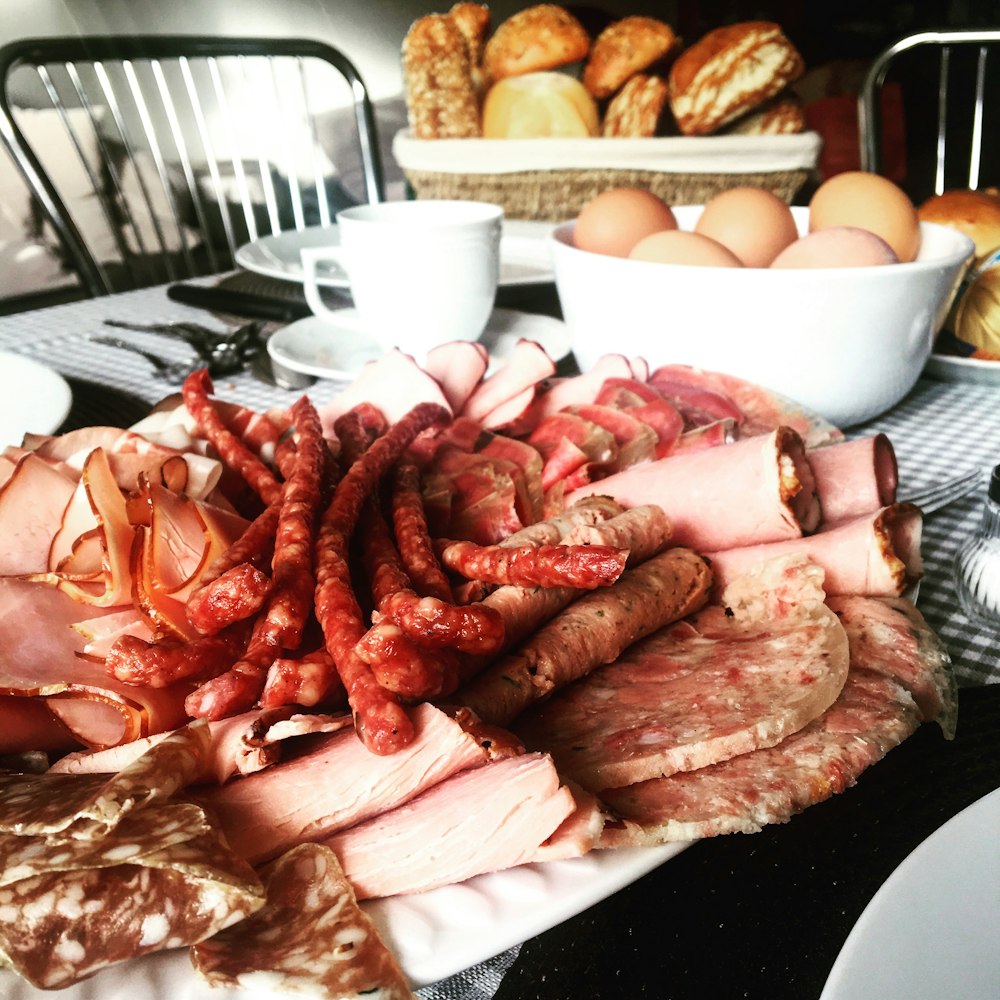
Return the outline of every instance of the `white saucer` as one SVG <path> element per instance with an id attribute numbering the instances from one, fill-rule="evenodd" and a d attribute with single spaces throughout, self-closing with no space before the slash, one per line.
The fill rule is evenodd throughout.
<path id="1" fill-rule="evenodd" d="M 338 314 L 338 322 L 334 323 L 318 317 L 308 317 L 290 324 L 274 333 L 267 341 L 267 350 L 272 360 L 294 371 L 322 378 L 352 379 L 364 365 L 380 356 L 383 351 L 364 329 L 355 309 L 343 309 Z M 564 322 L 551 317 L 504 309 L 495 309 L 480 340 L 489 350 L 491 365 L 504 360 L 520 339 L 532 340 L 541 345 L 555 362 L 563 358 L 571 351 L 571 337 Z M 406 351 L 406 343 L 400 343 L 400 350 Z"/>
<path id="2" fill-rule="evenodd" d="M 820 1000 L 938 1000 L 947 996 L 967 1000 L 995 1000 L 1000 979 L 1000 788 L 963 810 L 923 841 L 899 866 L 877 892 L 853 928 L 834 965 Z"/>
<path id="3" fill-rule="evenodd" d="M 14 353 L 0 352 L 0 442 L 0 446 L 20 445 L 26 433 L 50 434 L 56 431 L 65 419 L 72 404 L 72 393 L 68 384 L 57 372 L 29 358 Z"/>

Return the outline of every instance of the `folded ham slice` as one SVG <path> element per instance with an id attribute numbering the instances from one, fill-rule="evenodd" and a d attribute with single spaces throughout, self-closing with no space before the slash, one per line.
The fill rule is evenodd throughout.
<path id="1" fill-rule="evenodd" d="M 268 860 L 297 844 L 327 836 L 402 804 L 438 782 L 463 769 L 480 766 L 502 751 L 495 742 L 470 731 L 453 717 L 426 703 L 413 709 L 414 741 L 390 756 L 371 754 L 352 728 L 317 738 L 316 747 L 297 757 L 199 794 L 217 815 L 235 852 L 255 863 Z"/>
<path id="2" fill-rule="evenodd" d="M 531 860 L 544 842 L 574 813 L 576 805 L 572 792 L 562 784 L 550 757 L 543 754 L 525 754 L 457 774 L 404 805 L 336 834 L 324 842 L 335 851 L 360 900 L 420 891 L 461 881 L 482 873 L 509 868 Z"/>
<path id="3" fill-rule="evenodd" d="M 782 742 L 698 770 L 650 780 L 602 793 L 602 798 L 620 819 L 605 826 L 602 847 L 647 845 L 735 832 L 756 832 L 768 823 L 785 822 L 798 812 L 852 786 L 863 771 L 914 732 L 921 722 L 937 718 L 948 737 L 954 733 L 954 684 L 946 651 L 915 609 L 905 601 L 849 598 L 832 602 L 849 625 L 850 671 L 841 694 L 826 712 Z"/>
<path id="4" fill-rule="evenodd" d="M 770 561 L 791 556 L 802 556 L 821 566 L 825 572 L 824 589 L 828 595 L 855 594 L 873 596 L 899 596 L 922 576 L 923 568 L 920 552 L 922 517 L 920 509 L 908 504 L 894 504 L 802 538 L 706 553 L 714 572 L 716 593 L 719 597 L 732 580 Z"/>
<path id="5" fill-rule="evenodd" d="M 514 730 L 530 749 L 552 752 L 561 773 L 595 792 L 681 771 L 691 771 L 760 747 L 774 745 L 821 714 L 835 701 L 849 670 L 847 636 L 833 612 L 817 601 L 796 607 L 784 616 L 744 620 L 715 605 L 635 646 L 616 661 L 566 689 L 519 720 Z"/>
<path id="6" fill-rule="evenodd" d="M 567 505 L 594 493 L 609 495 L 627 507 L 655 503 L 663 508 L 673 525 L 675 542 L 705 552 L 757 543 L 797 538 L 816 529 L 820 519 L 820 506 L 802 438 L 790 428 L 782 427 L 770 433 L 742 440 L 726 447 L 687 452 L 638 465 L 573 491 L 566 496 Z"/>
<path id="7" fill-rule="evenodd" d="M 852 441 L 831 444 L 824 447 L 811 449 L 808 454 L 821 504 L 824 524 L 831 525 L 877 510 L 895 502 L 898 483 L 898 468 L 894 448 L 886 434 L 877 434 Z"/>

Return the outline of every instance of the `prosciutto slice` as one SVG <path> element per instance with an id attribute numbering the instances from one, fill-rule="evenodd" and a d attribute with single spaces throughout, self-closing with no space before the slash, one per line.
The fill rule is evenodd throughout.
<path id="1" fill-rule="evenodd" d="M 531 860 L 542 845 L 577 808 L 572 792 L 562 784 L 550 757 L 542 754 L 525 754 L 457 774 L 404 805 L 337 834 L 325 841 L 336 853 L 360 900 L 421 891 L 443 885 L 456 883 L 479 874 L 510 868 Z"/>
<path id="2" fill-rule="evenodd" d="M 820 507 L 803 441 L 795 431 L 784 426 L 771 433 L 750 438 L 725 447 L 683 453 L 638 465 L 571 492 L 565 497 L 567 505 L 596 492 L 612 497 L 627 507 L 643 504 L 659 504 L 672 522 L 675 541 L 701 551 L 712 551 L 757 543 L 797 538 L 816 529 L 820 519 Z"/>
<path id="3" fill-rule="evenodd" d="M 838 696 L 848 673 L 848 637 L 833 612 L 814 601 L 784 616 L 742 619 L 715 605 L 639 644 L 616 661 L 566 689 L 518 721 L 515 731 L 530 749 L 550 751 L 563 774 L 595 792 L 681 771 L 691 771 L 780 741 L 824 712 Z"/>
<path id="4" fill-rule="evenodd" d="M 601 797 L 620 819 L 606 825 L 601 846 L 613 847 L 645 845 L 737 832 L 754 833 L 769 823 L 784 822 L 800 811 L 852 786 L 862 772 L 915 731 L 922 721 L 937 719 L 948 737 L 954 733 L 954 681 L 944 649 L 913 606 L 896 600 L 852 598 L 831 602 L 849 625 L 850 671 L 841 694 L 825 713 L 780 743 L 697 770 L 606 791 Z"/>

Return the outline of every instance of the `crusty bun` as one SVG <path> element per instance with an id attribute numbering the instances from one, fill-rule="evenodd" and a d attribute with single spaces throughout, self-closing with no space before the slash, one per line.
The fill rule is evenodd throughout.
<path id="1" fill-rule="evenodd" d="M 554 4 L 540 4 L 515 13 L 500 24 L 486 43 L 483 56 L 483 66 L 489 78 L 494 81 L 531 72 L 551 70 L 584 60 L 590 51 L 590 38 L 580 21 L 562 7 Z"/>
<path id="2" fill-rule="evenodd" d="M 928 199 L 918 207 L 918 218 L 922 221 L 946 225 L 959 230 L 972 238 L 975 244 L 977 259 L 1000 247 L 1000 197 L 994 188 L 976 191 L 959 189 L 947 191 Z"/>
<path id="3" fill-rule="evenodd" d="M 592 95 L 599 100 L 609 97 L 616 92 L 633 76 L 644 71 L 666 56 L 680 43 L 669 24 L 650 17 L 630 16 L 614 22 L 598 35 L 594 41 L 581 79 Z"/>
<path id="4" fill-rule="evenodd" d="M 667 83 L 661 77 L 639 73 L 631 77 L 608 104 L 602 125 L 602 135 L 606 137 L 651 137 L 657 134 L 661 117 L 667 102 Z"/>
<path id="5" fill-rule="evenodd" d="M 469 56 L 471 76 L 478 95 L 481 98 L 489 82 L 482 67 L 482 57 L 491 22 L 489 8 L 483 4 L 471 2 L 459 2 L 454 4 L 447 13 L 464 38 Z"/>
<path id="6" fill-rule="evenodd" d="M 405 37 L 402 46 L 402 62 L 410 127 L 414 137 L 424 139 L 478 137 L 480 133 L 479 107 L 467 42 L 453 19 L 448 15 L 431 14 L 416 20 Z"/>
<path id="7" fill-rule="evenodd" d="M 753 21 L 721 27 L 710 32 L 680 55 L 671 67 L 669 78 L 671 107 L 681 132 L 688 135 L 708 135 L 755 108 L 778 93 L 803 73 L 804 65 L 801 55 L 775 22 Z"/>
<path id="8" fill-rule="evenodd" d="M 805 130 L 807 125 L 805 113 L 801 99 L 793 93 L 782 93 L 761 105 L 756 109 L 725 126 L 723 130 L 726 134 L 755 135 L 796 134 Z"/>
<path id="9" fill-rule="evenodd" d="M 599 135 L 599 116 L 596 103 L 580 82 L 574 78 L 560 72 L 538 72 L 507 78 L 496 83 L 488 91 L 483 105 L 482 124 L 484 138 L 585 137 Z"/>

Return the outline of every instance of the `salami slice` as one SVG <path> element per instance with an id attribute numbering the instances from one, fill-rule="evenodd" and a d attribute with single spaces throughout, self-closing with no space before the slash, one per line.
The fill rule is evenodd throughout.
<path id="1" fill-rule="evenodd" d="M 601 666 L 617 659 L 629 646 L 666 625 L 694 612 L 706 602 L 711 584 L 711 573 L 702 559 L 688 549 L 672 548 L 626 572 L 614 586 L 587 594 L 539 630 L 518 649 L 485 670 L 469 687 L 455 697 L 487 721 L 505 726 L 536 701 L 542 700 Z"/>
<path id="2" fill-rule="evenodd" d="M 774 745 L 821 714 L 833 703 L 843 686 L 848 670 L 848 638 L 834 613 L 819 602 L 801 606 L 784 618 L 745 619 L 732 616 L 719 606 L 710 606 L 691 619 L 659 633 L 536 709 L 515 728 L 529 748 L 550 751 L 563 773 L 595 792 L 681 771 L 692 771 L 761 747 Z"/>

